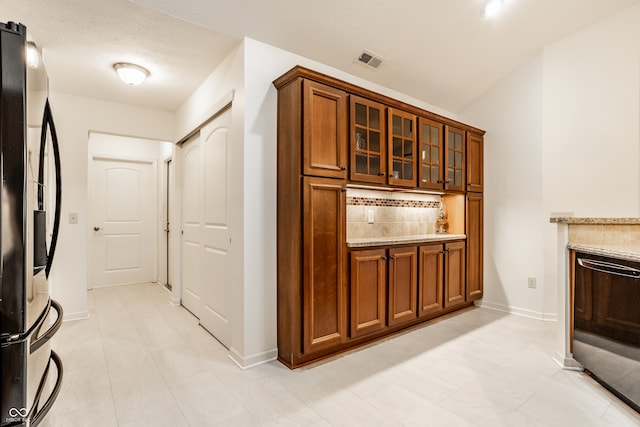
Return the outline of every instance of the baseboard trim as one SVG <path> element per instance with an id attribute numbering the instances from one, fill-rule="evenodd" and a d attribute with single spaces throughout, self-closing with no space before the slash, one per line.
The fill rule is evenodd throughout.
<path id="1" fill-rule="evenodd" d="M 277 359 L 277 348 L 260 353 L 252 355 L 247 357 L 243 356 L 239 353 L 232 347 L 229 351 L 228 357 L 241 369 L 249 369 L 272 361 Z"/>
<path id="2" fill-rule="evenodd" d="M 558 317 L 557 313 L 544 313 L 516 307 L 509 306 L 501 304 L 484 301 L 480 302 L 475 304 L 483 308 L 504 312 L 525 317 L 532 318 L 539 320 L 550 321 L 557 321 Z"/>
<path id="3" fill-rule="evenodd" d="M 89 311 L 82 311 L 84 312 L 70 313 L 64 313 L 63 318 L 63 322 L 66 322 L 80 320 L 85 320 L 91 317 Z"/>

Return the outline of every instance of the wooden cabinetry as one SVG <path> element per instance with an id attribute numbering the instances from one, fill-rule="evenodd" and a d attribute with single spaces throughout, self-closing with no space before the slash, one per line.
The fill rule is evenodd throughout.
<path id="1" fill-rule="evenodd" d="M 418 165 L 418 186 L 427 189 L 442 190 L 444 187 L 444 174 L 443 159 L 444 155 L 443 148 L 443 130 L 444 126 L 440 123 L 423 117 L 419 117 L 418 122 L 418 152 L 419 156 Z"/>
<path id="2" fill-rule="evenodd" d="M 452 307 L 465 303 L 465 242 L 452 242 L 444 245 L 444 273 L 445 277 L 444 296 L 444 305 L 446 309 Z"/>
<path id="3" fill-rule="evenodd" d="M 482 130 L 464 124 L 302 67 L 295 67 L 273 82 L 278 91 L 277 202 L 277 311 L 278 359 L 289 367 L 294 368 L 381 337 L 444 313 L 448 313 L 469 305 L 472 299 L 482 295 L 482 254 Z M 465 242 L 453 242 L 419 246 L 407 245 L 370 249 L 348 249 L 346 238 L 346 179 L 353 183 L 365 183 L 378 187 L 394 186 L 444 191 L 446 197 L 463 198 L 467 190 L 466 228 L 469 242 L 465 265 Z M 465 290 L 465 270 L 469 268 L 467 294 Z M 463 219 L 458 217 L 455 229 L 462 229 Z M 473 198 L 471 191 L 481 195 Z"/>
<path id="4" fill-rule="evenodd" d="M 329 347 L 342 342 L 346 339 L 346 297 L 343 284 L 343 257 L 345 234 L 345 194 L 343 190 L 346 183 L 338 180 L 304 177 L 303 212 L 303 236 L 304 240 L 303 253 L 303 292 L 304 352 L 309 353 Z"/>
<path id="5" fill-rule="evenodd" d="M 387 152 L 386 135 L 386 107 L 382 104 L 352 95 L 350 99 L 350 117 L 351 129 L 350 133 L 351 139 L 350 149 L 351 155 L 350 180 L 360 181 L 383 184 L 387 182 L 387 172 L 386 156 Z"/>
<path id="6" fill-rule="evenodd" d="M 466 302 L 464 276 L 465 278 L 465 241 L 457 241 L 444 244 L 432 244 L 419 246 L 420 271 L 419 288 L 419 314 L 422 318 Z"/>
<path id="7" fill-rule="evenodd" d="M 467 265 L 466 272 L 466 282 L 467 302 L 476 299 L 483 297 L 483 195 L 480 193 L 467 193 L 466 212 L 466 237 L 467 235 L 466 256 Z"/>
<path id="8" fill-rule="evenodd" d="M 401 110 L 389 108 L 388 113 L 389 118 L 388 125 L 388 155 L 389 185 L 395 185 L 416 187 L 416 116 Z"/>
<path id="9" fill-rule="evenodd" d="M 441 312 L 444 308 L 443 300 L 444 284 L 444 253 L 442 244 L 419 246 L 419 317 L 427 316 Z"/>
<path id="10" fill-rule="evenodd" d="M 465 167 L 466 135 L 465 130 L 448 125 L 445 125 L 445 166 L 446 170 L 445 177 L 445 190 L 454 191 L 465 191 L 466 187 L 465 174 Z"/>
<path id="11" fill-rule="evenodd" d="M 466 151 L 467 163 L 467 186 L 466 188 L 468 192 L 483 192 L 483 175 L 484 177 L 483 160 L 483 136 L 472 132 L 467 132 L 467 147 Z"/>
<path id="12" fill-rule="evenodd" d="M 303 80 L 304 93 L 303 98 L 304 106 L 302 110 L 303 118 L 303 174 L 311 175 L 347 179 L 348 156 L 347 151 L 348 143 L 347 92 L 313 81 Z"/>
<path id="13" fill-rule="evenodd" d="M 388 314 L 388 322 L 389 326 L 395 326 L 413 320 L 417 317 L 417 247 L 389 248 L 389 274 L 388 289 L 389 293 Z"/>
<path id="14" fill-rule="evenodd" d="M 350 267 L 350 305 L 351 309 L 350 330 L 351 337 L 357 337 L 386 328 L 386 253 L 385 249 L 374 249 L 372 250 L 364 250 L 352 251 L 350 255 L 351 260 Z"/>

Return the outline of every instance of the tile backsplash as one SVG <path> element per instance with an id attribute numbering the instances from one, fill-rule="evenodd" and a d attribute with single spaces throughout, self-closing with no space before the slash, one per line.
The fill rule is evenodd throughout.
<path id="1" fill-rule="evenodd" d="M 384 237 L 397 237 L 430 234 L 435 233 L 436 223 L 440 205 L 441 196 L 426 194 L 382 191 L 348 188 L 347 193 L 347 241 L 354 239 Z M 369 221 L 372 216 L 373 224 Z"/>

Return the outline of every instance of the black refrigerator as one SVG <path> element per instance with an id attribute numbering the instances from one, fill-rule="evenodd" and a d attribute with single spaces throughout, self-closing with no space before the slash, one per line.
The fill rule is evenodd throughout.
<path id="1" fill-rule="evenodd" d="M 60 359 L 52 349 L 51 339 L 61 326 L 63 312 L 60 305 L 51 299 L 48 278 L 54 256 L 60 220 L 61 185 L 60 180 L 60 158 L 57 137 L 48 100 L 48 79 L 41 59 L 37 65 L 27 64 L 27 28 L 23 25 L 11 22 L 0 24 L 0 167 L 2 176 L 0 214 L 0 288 L 0 327 L 1 365 L 0 426 L 37 426 L 51 408 L 58 395 L 62 382 L 63 369 Z"/>

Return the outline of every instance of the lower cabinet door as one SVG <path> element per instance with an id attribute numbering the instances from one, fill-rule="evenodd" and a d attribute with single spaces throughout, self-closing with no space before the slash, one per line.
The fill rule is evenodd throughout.
<path id="1" fill-rule="evenodd" d="M 445 296 L 444 301 L 445 308 L 456 306 L 465 302 L 465 242 L 452 242 L 444 245 L 445 251 Z"/>
<path id="2" fill-rule="evenodd" d="M 389 294 L 388 309 L 389 317 L 388 322 L 389 326 L 393 326 L 413 320 L 417 317 L 417 247 L 389 248 Z"/>
<path id="3" fill-rule="evenodd" d="M 352 251 L 350 255 L 350 300 L 351 314 L 350 331 L 352 339 L 386 328 L 386 249 L 376 249 L 374 250 L 362 250 Z"/>
<path id="4" fill-rule="evenodd" d="M 418 316 L 425 316 L 442 311 L 444 307 L 443 302 L 444 270 L 444 253 L 442 244 L 419 246 L 419 285 Z"/>

